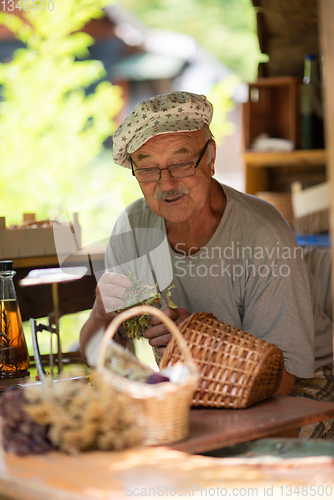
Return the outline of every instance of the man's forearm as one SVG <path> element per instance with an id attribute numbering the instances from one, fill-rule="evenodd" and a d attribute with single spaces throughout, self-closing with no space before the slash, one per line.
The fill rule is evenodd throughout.
<path id="1" fill-rule="evenodd" d="M 294 387 L 296 377 L 288 372 L 284 367 L 283 370 L 283 374 L 282 378 L 281 383 L 277 392 L 275 393 L 278 395 L 291 395 L 292 392 Z"/>
<path id="2" fill-rule="evenodd" d="M 80 347 L 81 353 L 86 361 L 85 350 L 86 346 L 91 337 L 101 328 L 106 328 L 112 319 L 113 318 L 107 319 L 103 318 L 99 313 L 96 306 L 95 302 L 91 312 L 91 313 L 88 319 L 83 326 L 80 333 Z"/>

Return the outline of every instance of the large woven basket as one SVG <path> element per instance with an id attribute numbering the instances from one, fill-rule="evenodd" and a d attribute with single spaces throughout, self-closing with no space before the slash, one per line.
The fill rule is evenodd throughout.
<path id="1" fill-rule="evenodd" d="M 136 416 L 138 424 L 142 430 L 143 434 L 142 443 L 148 445 L 166 445 L 186 438 L 189 430 L 189 410 L 191 406 L 194 392 L 198 384 L 199 378 L 198 371 L 186 343 L 174 322 L 158 309 L 151 306 L 144 305 L 131 308 L 117 315 L 110 324 L 105 333 L 100 347 L 97 371 L 101 372 L 108 382 L 127 396 Z M 164 382 L 152 385 L 130 380 L 105 367 L 105 360 L 109 341 L 123 322 L 130 318 L 144 313 L 156 316 L 165 324 L 170 331 L 182 357 L 183 363 L 188 369 L 188 376 L 181 383 Z"/>
<path id="2" fill-rule="evenodd" d="M 179 326 L 181 332 L 188 345 L 193 358 L 200 372 L 200 381 L 194 394 L 193 405 L 209 407 L 246 408 L 271 396 L 277 391 L 282 377 L 283 367 L 283 355 L 279 348 L 243 331 L 237 329 L 218 321 L 214 315 L 210 313 L 199 312 L 192 315 Z M 173 365 L 184 358 L 173 338 L 166 349 L 160 364 L 160 369 Z"/>
<path id="3" fill-rule="evenodd" d="M 294 227 L 295 233 L 306 234 L 318 234 L 325 233 L 329 232 L 330 228 L 330 213 L 329 209 L 324 209 L 305 215 L 301 217 L 295 217 Z"/>
<path id="4" fill-rule="evenodd" d="M 290 192 L 257 192 L 256 196 L 272 204 L 284 217 L 291 227 L 294 227 L 294 218 L 292 202 L 292 197 Z"/>

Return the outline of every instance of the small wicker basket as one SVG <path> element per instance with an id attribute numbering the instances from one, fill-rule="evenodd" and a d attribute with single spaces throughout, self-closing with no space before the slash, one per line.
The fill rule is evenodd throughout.
<path id="1" fill-rule="evenodd" d="M 243 331 L 237 329 L 218 321 L 213 314 L 200 312 L 192 315 L 179 326 L 181 332 L 188 345 L 193 358 L 198 367 L 201 379 L 194 394 L 193 405 L 209 407 L 246 408 L 271 396 L 277 391 L 282 377 L 283 367 L 283 355 L 279 348 Z M 166 349 L 160 364 L 160 369 L 173 365 L 184 358 L 173 338 Z"/>
<path id="2" fill-rule="evenodd" d="M 101 372 L 108 382 L 128 397 L 130 405 L 134 410 L 138 424 L 143 432 L 142 443 L 148 445 L 166 445 L 186 438 L 189 430 L 189 410 L 192 403 L 193 394 L 198 384 L 199 378 L 198 371 L 186 343 L 174 322 L 158 309 L 152 306 L 142 305 L 126 310 L 115 317 L 106 330 L 100 347 L 97 371 Z M 129 318 L 143 313 L 156 316 L 165 324 L 172 334 L 174 340 L 180 351 L 184 365 L 188 368 L 188 375 L 181 383 L 164 382 L 153 385 L 130 380 L 105 367 L 105 360 L 109 341 L 114 335 L 121 324 Z"/>

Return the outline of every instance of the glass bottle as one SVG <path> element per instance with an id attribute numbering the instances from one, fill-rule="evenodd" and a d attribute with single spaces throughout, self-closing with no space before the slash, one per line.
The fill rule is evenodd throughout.
<path id="1" fill-rule="evenodd" d="M 15 274 L 12 261 L 0 261 L 0 378 L 16 378 L 23 377 L 28 375 L 29 358 L 28 351 L 24 334 L 21 316 L 17 300 L 13 279 Z"/>
<path id="2" fill-rule="evenodd" d="M 313 55 L 306 55 L 304 63 L 304 73 L 303 82 L 300 89 L 300 110 L 301 126 L 300 149 L 318 149 L 324 147 L 324 139 L 323 118 L 321 92 L 321 86 L 318 74 L 317 58 Z"/>

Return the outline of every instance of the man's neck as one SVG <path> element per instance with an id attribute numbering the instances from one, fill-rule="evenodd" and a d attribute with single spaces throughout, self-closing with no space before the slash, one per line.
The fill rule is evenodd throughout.
<path id="1" fill-rule="evenodd" d="M 166 221 L 166 226 L 169 243 L 174 250 L 185 252 L 188 254 L 193 254 L 197 252 L 208 243 L 216 230 L 220 222 L 224 212 L 226 204 L 226 197 L 220 185 L 214 179 L 210 195 L 210 205 L 207 210 L 203 211 L 191 220 L 177 224 Z"/>

